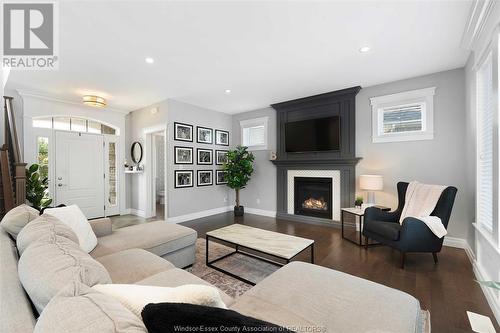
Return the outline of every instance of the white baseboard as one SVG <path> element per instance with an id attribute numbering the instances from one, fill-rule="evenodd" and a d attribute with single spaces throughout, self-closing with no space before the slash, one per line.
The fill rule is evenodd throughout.
<path id="1" fill-rule="evenodd" d="M 250 208 L 244 207 L 245 213 L 253 214 L 263 216 L 272 217 L 276 217 L 276 211 L 272 211 L 259 209 L 255 208 Z"/>
<path id="2" fill-rule="evenodd" d="M 126 210 L 127 214 L 135 215 L 137 216 L 146 218 L 146 216 L 145 211 L 132 208 L 127 208 Z"/>
<path id="3" fill-rule="evenodd" d="M 464 249 L 469 260 L 473 268 L 473 271 L 477 281 L 481 281 L 488 280 L 483 272 L 483 270 L 477 262 L 474 253 L 468 242 L 464 239 L 446 236 L 442 245 L 446 246 Z M 494 315 L 497 322 L 500 322 L 500 305 L 498 302 L 493 289 L 481 285 L 481 288 L 490 307 Z"/>
<path id="4" fill-rule="evenodd" d="M 445 237 L 443 244 L 445 246 L 464 249 L 469 260 L 472 265 L 475 263 L 475 256 L 473 251 L 466 239 L 459 238 L 446 236 Z"/>
<path id="5" fill-rule="evenodd" d="M 174 223 L 179 223 L 191 220 L 205 217 L 218 214 L 227 212 L 232 210 L 234 208 L 231 206 L 226 206 L 217 208 L 214 209 L 206 210 L 189 214 L 188 214 L 172 217 L 167 218 L 167 222 Z"/>
<path id="6" fill-rule="evenodd" d="M 481 285 L 480 286 L 492 311 L 498 324 L 500 322 L 500 305 L 495 294 L 494 289 Z M 473 270 L 477 280 L 482 281 L 489 280 L 483 272 L 483 270 L 477 262 L 473 262 Z"/>

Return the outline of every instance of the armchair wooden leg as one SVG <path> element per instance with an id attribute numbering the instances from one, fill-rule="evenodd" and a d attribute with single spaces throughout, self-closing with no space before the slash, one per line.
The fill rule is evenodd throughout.
<path id="1" fill-rule="evenodd" d="M 365 244 L 365 250 L 369 249 L 368 248 L 368 240 L 369 240 L 367 236 L 364 236 Z"/>
<path id="2" fill-rule="evenodd" d="M 437 254 L 436 252 L 431 253 L 433 254 L 434 263 L 437 264 L 438 263 L 438 259 Z"/>
<path id="3" fill-rule="evenodd" d="M 402 251 L 401 254 L 401 269 L 404 269 L 405 261 L 405 259 L 406 253 Z"/>

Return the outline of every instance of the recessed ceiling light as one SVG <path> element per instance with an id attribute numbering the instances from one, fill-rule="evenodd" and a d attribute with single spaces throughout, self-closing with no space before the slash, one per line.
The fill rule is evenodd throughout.
<path id="1" fill-rule="evenodd" d="M 146 57 L 145 60 L 145 62 L 149 64 L 153 64 L 154 63 L 154 59 L 151 57 Z"/>
<path id="2" fill-rule="evenodd" d="M 363 46 L 365 47 L 361 47 L 359 50 L 359 52 L 364 53 L 369 52 L 371 48 L 367 46 Z"/>
<path id="3" fill-rule="evenodd" d="M 231 90 L 230 89 L 226 89 L 225 92 L 226 94 L 230 94 L 231 92 Z"/>

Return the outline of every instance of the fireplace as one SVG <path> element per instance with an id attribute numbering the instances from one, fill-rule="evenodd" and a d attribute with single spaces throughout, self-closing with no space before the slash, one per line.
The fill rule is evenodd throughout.
<path id="1" fill-rule="evenodd" d="M 328 219 L 332 219 L 333 206 L 332 189 L 332 178 L 308 177 L 294 177 L 294 213 L 297 215 L 303 215 Z"/>

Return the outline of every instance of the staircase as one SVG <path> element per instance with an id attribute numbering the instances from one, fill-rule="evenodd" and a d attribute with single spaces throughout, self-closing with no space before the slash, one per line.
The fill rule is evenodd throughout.
<path id="1" fill-rule="evenodd" d="M 14 112 L 12 106 L 12 97 L 3 96 L 5 117 L 5 143 L 0 149 L 0 217 L 14 207 L 25 203 L 26 199 L 26 179 L 25 174 L 26 164 L 22 159 L 15 121 Z"/>

